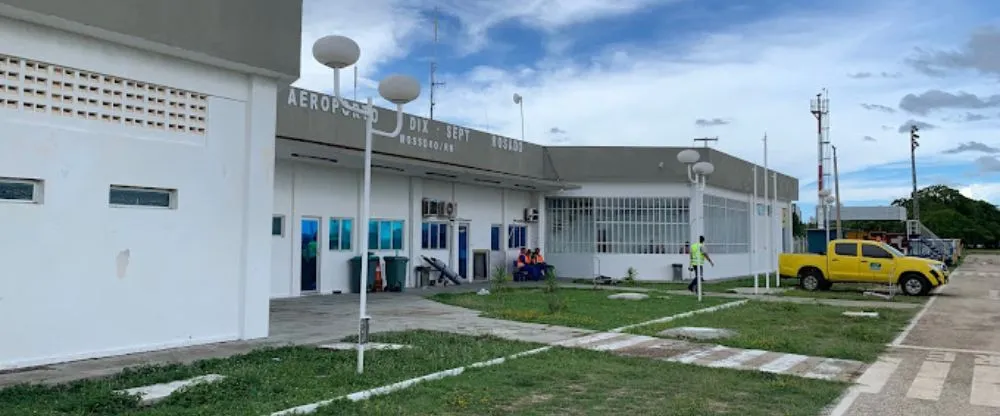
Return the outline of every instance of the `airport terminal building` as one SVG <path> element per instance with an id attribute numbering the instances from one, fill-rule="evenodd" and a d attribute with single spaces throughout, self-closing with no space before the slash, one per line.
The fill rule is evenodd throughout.
<path id="1" fill-rule="evenodd" d="M 349 260 L 365 251 L 409 257 L 406 286 L 419 284 L 414 268 L 422 256 L 439 258 L 468 280 L 485 279 L 496 265 L 509 265 L 520 247 L 539 248 L 561 276 L 589 278 L 599 274 L 620 278 L 632 267 L 641 279 L 670 279 L 672 263 L 686 263 L 692 207 L 703 206 L 704 234 L 717 267 L 706 270 L 709 279 L 739 276 L 768 268 L 768 258 L 790 245 L 791 202 L 797 200 L 798 180 L 778 173 L 776 201 L 754 198 L 753 189 L 764 190 L 763 168 L 712 149 L 697 149 L 716 166 L 699 201 L 676 154 L 684 147 L 545 147 L 408 114 L 400 137 L 374 139 L 371 232 L 358 236 L 364 138 L 361 117 L 334 105 L 330 96 L 287 86 L 298 77 L 302 3 L 255 0 L 203 0 L 195 12 L 168 0 L 148 0 L 140 5 L 120 0 L 96 0 L 80 5 L 53 0 L 0 0 L 0 264 L 0 360 L 0 371 L 72 360 L 268 336 L 270 298 L 350 292 Z M 381 108 L 377 126 L 383 129 L 395 121 L 391 110 Z M 766 247 L 768 228 L 776 244 Z"/>

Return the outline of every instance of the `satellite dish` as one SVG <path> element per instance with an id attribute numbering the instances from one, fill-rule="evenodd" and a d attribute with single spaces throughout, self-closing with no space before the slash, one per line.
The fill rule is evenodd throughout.
<path id="1" fill-rule="evenodd" d="M 513 102 L 516 104 L 521 104 L 522 100 L 522 96 L 516 93 L 514 93 L 513 96 Z"/>

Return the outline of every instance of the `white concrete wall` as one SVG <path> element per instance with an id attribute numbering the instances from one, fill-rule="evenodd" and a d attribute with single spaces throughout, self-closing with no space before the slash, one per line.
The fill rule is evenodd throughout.
<path id="1" fill-rule="evenodd" d="M 272 236 L 271 296 L 275 298 L 300 295 L 301 248 L 299 222 L 303 216 L 322 217 L 319 293 L 349 292 L 349 259 L 359 254 L 359 249 L 367 245 L 367 237 L 360 234 L 360 225 L 357 221 L 360 212 L 361 174 L 359 170 L 283 160 L 277 163 L 273 206 L 274 214 L 284 216 L 288 225 L 285 236 Z M 407 287 L 415 287 L 417 283 L 413 270 L 421 261 L 421 256 L 434 256 L 457 269 L 456 238 L 449 238 L 448 249 L 422 249 L 421 202 L 423 198 L 457 201 L 458 217 L 469 225 L 469 260 L 467 264 L 467 276 L 473 276 L 473 250 L 491 250 L 491 225 L 508 223 L 522 218 L 524 208 L 536 206 L 537 198 L 526 192 L 391 174 L 375 171 L 372 182 L 372 218 L 404 220 L 406 233 L 403 249 L 397 254 L 409 257 Z M 354 244 L 352 251 L 329 251 L 327 246 L 328 222 L 331 217 L 354 218 Z M 491 265 L 502 264 L 502 252 L 490 252 Z M 394 250 L 375 251 L 380 256 L 395 255 Z M 533 227 L 529 227 L 529 242 L 535 232 Z M 500 243 L 506 248 L 505 235 Z"/>
<path id="2" fill-rule="evenodd" d="M 640 280 L 668 280 L 672 278 L 672 264 L 679 263 L 684 265 L 684 279 L 689 278 L 687 268 L 689 261 L 688 255 L 676 253 L 658 254 L 620 254 L 550 253 L 546 256 L 549 263 L 554 265 L 562 277 L 578 277 L 589 278 L 599 274 L 622 279 L 630 267 L 635 269 Z M 691 190 L 686 184 L 673 183 L 639 184 L 609 183 L 585 183 L 578 189 L 549 194 L 550 197 L 590 196 L 595 197 L 689 197 Z M 790 206 L 790 202 L 779 202 L 774 218 L 774 239 L 771 248 L 767 249 L 767 216 L 755 217 L 757 222 L 756 234 L 751 249 L 755 251 L 755 272 L 764 273 L 768 268 L 768 253 L 775 258 L 781 249 L 780 208 Z M 751 254 L 710 254 L 715 262 L 715 267 L 706 264 L 705 272 L 707 281 L 751 275 Z M 706 194 L 744 201 L 750 203 L 753 196 L 709 187 L 705 189 Z M 760 196 L 758 203 L 766 203 Z M 544 217 L 540 223 L 546 222 Z"/>
<path id="3" fill-rule="evenodd" d="M 272 181 L 276 83 L 106 43 L 0 17 L 0 53 L 66 67 L 209 95 L 206 135 L 190 135 L 68 116 L 0 107 L 0 176 L 44 180 L 44 199 L 35 205 L 0 201 L 4 232 L 0 233 L 0 264 L 4 265 L 0 289 L 0 370 L 27 366 L 197 344 L 266 336 L 268 331 L 268 271 L 271 267 L 265 231 L 273 189 Z M 108 197 L 110 184 L 177 189 L 176 208 L 110 207 Z"/>

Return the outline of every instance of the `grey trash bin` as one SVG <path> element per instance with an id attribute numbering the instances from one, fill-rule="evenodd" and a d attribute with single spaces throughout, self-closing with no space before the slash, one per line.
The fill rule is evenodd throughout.
<path id="1" fill-rule="evenodd" d="M 679 281 L 683 280 L 683 264 L 682 264 L 674 263 L 676 264 L 672 264 L 672 277 L 674 281 Z"/>

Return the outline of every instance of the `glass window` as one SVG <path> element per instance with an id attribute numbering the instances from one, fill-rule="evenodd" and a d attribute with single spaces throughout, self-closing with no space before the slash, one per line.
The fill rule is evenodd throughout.
<path id="1" fill-rule="evenodd" d="M 272 236 L 284 236 L 284 231 L 283 229 L 284 225 L 284 217 L 280 215 L 274 215 L 272 218 Z"/>
<path id="2" fill-rule="evenodd" d="M 36 189 L 36 182 L 31 181 L 8 179 L 0 179 L 0 200 L 15 201 L 33 202 L 37 200 Z"/>
<path id="3" fill-rule="evenodd" d="M 520 225 L 508 225 L 508 248 L 523 248 L 527 247 L 526 241 L 527 231 L 526 226 Z"/>
<path id="4" fill-rule="evenodd" d="M 422 249 L 439 250 L 448 249 L 448 223 L 426 222 L 422 224 Z"/>
<path id="5" fill-rule="evenodd" d="M 329 242 L 328 246 L 330 251 L 349 251 L 352 247 L 352 234 L 351 230 L 353 220 L 349 218 L 331 218 L 329 222 Z"/>
<path id="6" fill-rule="evenodd" d="M 501 251 L 501 237 L 500 239 L 501 232 L 501 225 L 491 225 L 491 251 Z"/>
<path id="7" fill-rule="evenodd" d="M 857 243 L 836 243 L 834 249 L 835 247 L 835 254 L 841 256 L 846 256 L 857 257 Z"/>
<path id="8" fill-rule="evenodd" d="M 399 220 L 370 220 L 369 225 L 368 246 L 370 250 L 402 250 L 404 246 L 405 226 L 405 221 Z"/>
<path id="9" fill-rule="evenodd" d="M 882 248 L 876 245 L 872 244 L 862 244 L 861 249 L 861 253 L 862 257 L 868 258 L 883 259 L 889 259 L 894 258 L 889 252 Z"/>
<path id="10" fill-rule="evenodd" d="M 127 187 L 111 185 L 109 193 L 109 204 L 115 206 L 136 206 L 166 208 L 172 208 L 175 197 L 175 191 L 166 189 L 144 188 Z"/>

